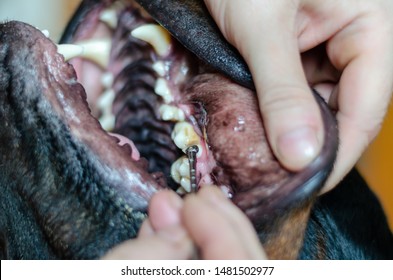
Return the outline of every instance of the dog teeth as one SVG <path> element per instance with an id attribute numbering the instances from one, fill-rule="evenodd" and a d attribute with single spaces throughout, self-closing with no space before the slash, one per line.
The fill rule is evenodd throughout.
<path id="1" fill-rule="evenodd" d="M 83 53 L 83 47 L 81 46 L 76 45 L 72 44 L 60 44 L 62 45 L 57 45 L 57 52 L 63 55 L 65 60 L 67 61 L 73 58 L 81 56 Z"/>
<path id="2" fill-rule="evenodd" d="M 97 104 L 98 108 L 105 112 L 108 111 L 108 107 L 110 112 L 113 102 L 115 98 L 115 92 L 112 90 L 107 90 L 100 96 L 97 102 Z"/>
<path id="3" fill-rule="evenodd" d="M 107 90 L 101 95 L 97 101 L 97 107 L 101 110 L 102 114 L 102 115 L 99 120 L 99 121 L 101 125 L 105 130 L 110 131 L 114 129 L 115 123 L 115 117 L 112 113 L 112 108 L 113 102 L 115 98 L 115 92 L 112 90 Z"/>
<path id="4" fill-rule="evenodd" d="M 179 158 L 172 164 L 171 169 L 171 175 L 174 181 L 178 183 L 181 183 L 181 179 L 184 178 L 185 178 L 189 179 L 190 177 L 189 162 L 187 157 L 185 156 L 183 156 Z"/>
<path id="5" fill-rule="evenodd" d="M 131 32 L 131 35 L 136 38 L 145 41 L 150 44 L 158 55 L 163 56 L 168 55 L 171 44 L 171 37 L 169 33 L 164 28 L 159 25 L 155 24 L 146 24 L 138 27 Z"/>
<path id="6" fill-rule="evenodd" d="M 180 108 L 173 106 L 164 104 L 159 107 L 159 112 L 162 120 L 167 121 L 183 121 L 185 120 L 185 116 L 184 112 Z"/>
<path id="7" fill-rule="evenodd" d="M 154 63 L 152 67 L 153 69 L 159 76 L 164 77 L 167 71 L 166 67 L 163 61 L 158 61 Z"/>
<path id="8" fill-rule="evenodd" d="M 109 62 L 110 51 L 112 44 L 110 38 L 103 39 L 93 39 L 85 41 L 79 42 L 76 44 L 66 44 L 58 45 L 57 49 L 59 53 L 63 55 L 66 61 L 71 59 L 75 57 L 80 57 L 91 60 L 96 63 L 101 67 L 106 68 Z"/>
<path id="9" fill-rule="evenodd" d="M 191 186 L 190 179 L 188 178 L 182 177 L 184 178 L 181 178 L 180 182 L 181 188 L 182 186 L 184 190 L 188 193 L 192 192 L 191 191 Z"/>
<path id="10" fill-rule="evenodd" d="M 160 78 L 156 80 L 155 89 L 154 89 L 156 94 L 162 97 L 165 103 L 171 103 L 173 100 L 174 99 L 169 88 L 166 80 L 162 78 Z"/>
<path id="11" fill-rule="evenodd" d="M 117 13 L 116 9 L 110 8 L 109 8 L 100 13 L 99 20 L 103 22 L 106 24 L 111 28 L 114 29 L 116 29 L 118 21 Z"/>
<path id="12" fill-rule="evenodd" d="M 101 82 L 104 87 L 104 88 L 109 89 L 112 87 L 114 81 L 114 77 L 112 73 L 108 72 L 107 72 L 103 74 L 102 74 L 101 78 Z"/>
<path id="13" fill-rule="evenodd" d="M 114 3 L 109 6 L 109 7 L 102 11 L 99 17 L 99 18 L 103 23 L 107 24 L 110 28 L 115 29 L 116 29 L 118 22 L 118 16 L 117 16 L 120 11 L 126 8 L 126 3 L 123 1 L 115 1 Z"/>
<path id="14" fill-rule="evenodd" d="M 192 125 L 186 122 L 177 122 L 172 132 L 171 136 L 176 146 L 184 152 L 185 152 L 187 148 L 193 145 L 197 145 L 199 149 L 198 155 L 200 156 L 202 149 L 200 145 L 200 138 L 196 133 L 193 128 Z"/>
<path id="15" fill-rule="evenodd" d="M 83 52 L 81 56 L 94 62 L 105 69 L 108 66 L 111 47 L 112 47 L 112 43 L 110 38 L 103 38 L 99 39 L 93 39 L 85 41 L 79 42 L 77 43 L 78 45 L 83 47 Z"/>
<path id="16" fill-rule="evenodd" d="M 111 114 L 105 114 L 101 117 L 100 117 L 99 121 L 103 129 L 107 131 L 112 131 L 114 129 L 115 125 L 115 116 Z"/>

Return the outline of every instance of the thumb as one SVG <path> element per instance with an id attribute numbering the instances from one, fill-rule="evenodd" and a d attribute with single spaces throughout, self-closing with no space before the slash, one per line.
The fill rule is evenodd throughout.
<path id="1" fill-rule="evenodd" d="M 246 61 L 252 73 L 258 97 L 259 105 L 270 145 L 275 155 L 283 165 L 292 170 L 299 170 L 311 162 L 317 155 L 321 148 L 323 140 L 323 124 L 318 106 L 307 83 L 301 61 L 300 53 L 297 40 L 296 19 L 298 9 L 295 4 L 288 5 L 288 1 L 280 0 L 273 1 L 205 0 L 207 6 L 227 40 L 237 48 Z"/>

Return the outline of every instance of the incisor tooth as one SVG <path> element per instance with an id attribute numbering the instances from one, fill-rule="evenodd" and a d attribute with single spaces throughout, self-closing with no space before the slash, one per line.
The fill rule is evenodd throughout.
<path id="1" fill-rule="evenodd" d="M 105 9 L 107 10 L 102 11 L 99 17 L 100 20 L 108 25 L 110 28 L 115 29 L 116 29 L 118 20 L 117 16 L 117 12 L 116 9 L 112 8 Z"/>
<path id="2" fill-rule="evenodd" d="M 100 123 L 104 130 L 109 131 L 113 130 L 115 125 L 115 116 L 111 114 L 104 114 L 99 120 Z"/>
<path id="3" fill-rule="evenodd" d="M 166 74 L 166 70 L 165 65 L 163 61 L 158 61 L 154 63 L 152 67 L 158 75 L 162 77 Z"/>
<path id="4" fill-rule="evenodd" d="M 131 32 L 131 35 L 136 38 L 145 41 L 151 45 L 154 49 L 158 55 L 163 56 L 167 55 L 169 51 L 171 44 L 171 37 L 169 33 L 164 28 L 159 25 L 155 24 L 146 24 L 138 27 Z"/>
<path id="5" fill-rule="evenodd" d="M 109 114 L 111 112 L 111 108 L 115 97 L 115 92 L 112 90 L 107 90 L 101 95 L 97 101 L 97 104 L 98 108 L 106 112 L 107 111 L 108 108 L 109 110 Z"/>
<path id="6" fill-rule="evenodd" d="M 193 128 L 192 125 L 186 122 L 178 122 L 173 129 L 171 137 L 174 142 L 176 146 L 184 152 L 189 147 L 193 145 L 198 145 L 201 151 L 200 144 L 200 138 L 196 133 Z"/>
<path id="7" fill-rule="evenodd" d="M 185 115 L 183 111 L 179 108 L 174 106 L 164 104 L 159 107 L 159 112 L 162 120 L 167 121 L 184 121 L 185 119 Z"/>
<path id="8" fill-rule="evenodd" d="M 76 45 L 72 44 L 60 44 L 62 45 L 57 45 L 57 52 L 63 55 L 65 60 L 67 61 L 75 57 L 81 56 L 83 52 L 83 47 L 81 46 Z"/>
<path id="9" fill-rule="evenodd" d="M 113 74 L 109 72 L 105 72 L 107 73 L 102 74 L 101 78 L 101 82 L 103 86 L 107 89 L 111 88 L 113 84 L 114 78 Z"/>
<path id="10" fill-rule="evenodd" d="M 156 80 L 155 89 L 154 89 L 156 94 L 161 96 L 163 99 L 165 103 L 170 103 L 173 101 L 173 97 L 171 93 L 166 80 L 162 78 L 160 78 Z"/>

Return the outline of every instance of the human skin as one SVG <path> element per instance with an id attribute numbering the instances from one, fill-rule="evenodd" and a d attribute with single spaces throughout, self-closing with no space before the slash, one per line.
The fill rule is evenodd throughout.
<path id="1" fill-rule="evenodd" d="M 380 130 L 391 96 L 393 81 L 393 20 L 393 2 L 388 0 L 371 1 L 367 0 L 338 1 L 306 0 L 289 1 L 285 0 L 252 0 L 240 1 L 204 0 L 207 6 L 227 40 L 237 48 L 248 64 L 252 73 L 257 91 L 260 107 L 269 141 L 273 151 L 283 165 L 292 170 L 299 170 L 315 158 L 321 147 L 323 137 L 323 127 L 317 105 L 310 91 L 310 86 L 317 89 L 336 113 L 338 123 L 340 144 L 336 165 L 323 190 L 325 192 L 333 188 L 353 167 L 361 155 Z"/>
<path id="2" fill-rule="evenodd" d="M 323 128 L 318 107 L 309 87 L 315 88 L 335 111 L 338 123 L 340 144 L 336 164 L 322 192 L 332 189 L 354 166 L 364 151 L 380 130 L 392 94 L 393 80 L 393 2 L 389 0 L 350 0 L 346 1 L 332 0 L 328 1 L 316 0 L 204 0 L 225 38 L 237 48 L 249 66 L 256 87 L 260 108 L 269 142 L 274 153 L 282 164 L 292 171 L 300 170 L 313 160 L 322 148 Z M 225 258 L 243 259 L 266 258 L 263 250 L 257 241 L 256 234 L 244 215 L 226 199 L 219 196 L 214 188 L 205 188 L 196 195 L 191 195 L 182 201 L 169 192 L 162 192 L 153 197 L 149 210 L 149 218 L 143 226 L 139 238 L 119 247 L 112 252 L 125 252 L 125 258 L 137 257 L 129 252 L 137 252 L 136 244 L 145 250 L 143 256 L 154 258 L 195 258 L 195 247 L 202 253 L 198 256 L 204 259 Z M 175 231 L 181 237 L 158 252 L 156 243 L 148 244 L 152 240 L 168 244 L 162 237 L 168 231 Z"/>

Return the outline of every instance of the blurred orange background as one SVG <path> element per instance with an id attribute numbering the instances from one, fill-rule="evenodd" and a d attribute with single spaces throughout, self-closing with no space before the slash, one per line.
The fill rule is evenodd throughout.
<path id="1" fill-rule="evenodd" d="M 358 168 L 380 199 L 389 219 L 390 227 L 393 231 L 393 104 L 391 104 L 389 112 L 379 135 L 366 152 L 358 164 Z"/>

